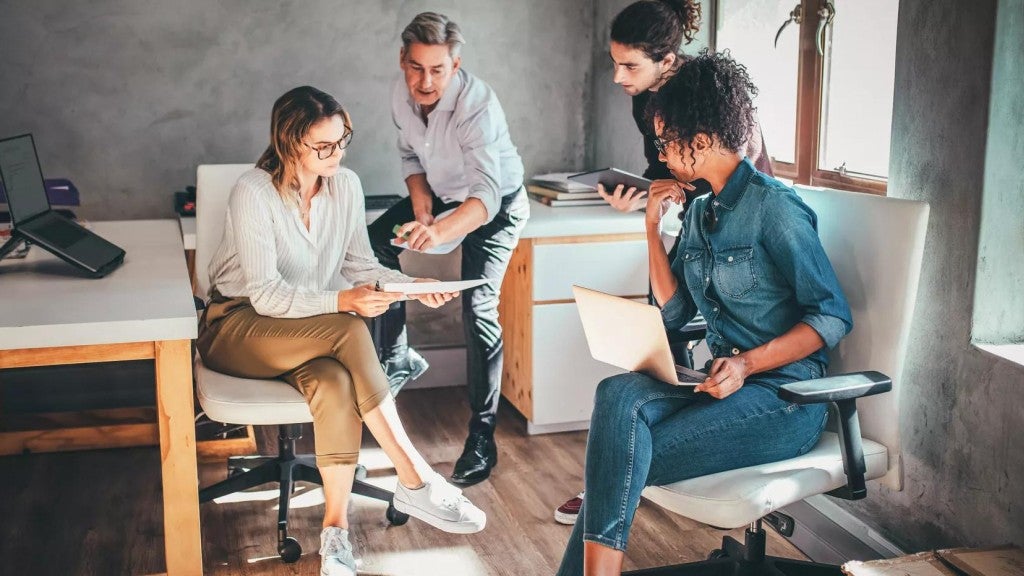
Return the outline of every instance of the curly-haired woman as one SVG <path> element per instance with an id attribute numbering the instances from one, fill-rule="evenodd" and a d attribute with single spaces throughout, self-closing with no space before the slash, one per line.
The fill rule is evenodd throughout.
<path id="1" fill-rule="evenodd" d="M 643 137 L 645 155 L 648 165 L 642 176 L 652 180 L 650 191 L 620 186 L 614 190 L 606 190 L 599 185 L 599 192 L 610 205 L 622 212 L 638 211 L 647 204 L 648 193 L 659 194 L 669 190 L 684 192 L 686 197 L 692 198 L 711 192 L 708 183 L 701 179 L 692 182 L 676 180 L 660 157 L 656 147 L 654 130 L 644 113 L 652 96 L 676 74 L 686 57 L 679 50 L 694 39 L 701 22 L 701 3 L 697 0 L 640 0 L 624 8 L 611 22 L 609 52 L 614 68 L 613 82 L 621 85 L 626 94 L 632 97 L 632 112 L 635 122 Z M 760 172 L 773 176 L 772 168 L 755 115 L 753 128 L 741 149 Z M 584 496 L 583 491 L 558 507 L 553 514 L 557 522 L 570 525 L 575 523 Z M 683 340 L 683 334 L 669 332 L 670 343 Z M 668 256 L 672 260 L 678 247 L 678 238 Z M 679 212 L 680 219 L 684 218 L 684 212 Z"/>
<path id="2" fill-rule="evenodd" d="M 659 233 L 660 222 L 670 202 L 683 202 L 683 192 L 673 188 L 652 192 L 646 214 L 650 281 L 667 329 L 679 328 L 701 311 L 708 323 L 707 340 L 714 358 L 705 368 L 709 377 L 695 387 L 669 385 L 636 372 L 604 379 L 598 386 L 588 442 L 585 473 L 586 499 L 567 546 L 558 575 L 619 575 L 634 514 L 643 488 L 797 456 L 814 446 L 825 424 L 826 411 L 823 405 L 798 406 L 778 399 L 777 388 L 786 383 L 823 376 L 827 365 L 826 346 L 832 347 L 853 328 L 849 307 L 816 234 L 816 216 L 790 188 L 757 170 L 741 150 L 754 123 L 751 96 L 756 90 L 744 69 L 727 56 L 706 51 L 686 63 L 658 92 L 644 115 L 654 126 L 659 154 L 676 180 L 686 183 L 701 178 L 709 183 L 712 193 L 696 199 L 686 215 L 677 257 L 670 262 Z"/>

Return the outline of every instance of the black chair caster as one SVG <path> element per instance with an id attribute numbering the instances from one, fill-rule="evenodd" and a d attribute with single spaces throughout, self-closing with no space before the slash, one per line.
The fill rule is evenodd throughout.
<path id="1" fill-rule="evenodd" d="M 278 552 L 284 563 L 294 563 L 302 556 L 302 549 L 298 541 L 292 537 L 286 537 L 284 540 L 278 543 Z"/>
<path id="2" fill-rule="evenodd" d="M 401 526 L 407 523 L 409 519 L 408 515 L 397 510 L 393 504 L 389 504 L 386 513 L 386 517 L 390 524 L 394 526 Z"/>

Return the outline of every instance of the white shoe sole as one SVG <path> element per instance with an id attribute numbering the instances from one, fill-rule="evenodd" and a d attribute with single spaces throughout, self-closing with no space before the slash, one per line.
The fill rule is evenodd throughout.
<path id="1" fill-rule="evenodd" d="M 464 522 L 453 521 L 438 517 L 426 510 L 408 504 L 395 498 L 393 504 L 396 510 L 403 513 L 416 518 L 438 529 L 449 533 L 458 534 L 473 534 L 482 531 L 486 525 L 486 515 L 483 522 L 478 525 L 474 523 L 463 521 Z"/>
<path id="2" fill-rule="evenodd" d="M 565 525 L 574 525 L 576 522 L 578 514 L 569 514 L 561 512 L 556 509 L 554 513 L 554 518 L 556 522 Z"/>

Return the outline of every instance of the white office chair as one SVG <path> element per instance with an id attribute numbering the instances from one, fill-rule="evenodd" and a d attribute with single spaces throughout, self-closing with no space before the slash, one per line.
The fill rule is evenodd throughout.
<path id="1" fill-rule="evenodd" d="M 297 540 L 287 535 L 287 519 L 290 497 L 296 480 L 323 484 L 313 455 L 295 454 L 295 442 L 301 435 L 301 424 L 312 422 L 312 416 L 302 394 L 282 380 L 264 380 L 237 378 L 216 372 L 204 366 L 198 352 L 193 363 L 199 403 L 209 418 L 222 423 L 279 426 L 278 456 L 232 457 L 228 459 L 229 478 L 199 491 L 202 502 L 271 482 L 280 482 L 278 522 L 278 552 L 286 563 L 296 562 L 303 551 Z M 197 171 L 197 224 L 195 266 L 197 286 L 200 294 L 207 295 L 211 286 L 207 267 L 222 238 L 230 193 L 240 175 L 253 166 L 249 164 L 201 165 Z M 364 482 L 365 470 L 360 470 L 353 487 L 353 493 L 389 502 L 386 517 L 393 525 L 403 525 L 409 517 L 392 506 L 392 493 Z"/>
<path id="2" fill-rule="evenodd" d="M 866 497 L 865 480 L 876 479 L 896 491 L 902 488 L 902 466 L 899 427 L 900 382 L 916 298 L 929 209 L 925 203 L 841 191 L 801 188 L 797 192 L 818 215 L 819 235 L 852 309 L 854 329 L 831 354 L 830 377 L 783 386 L 779 397 L 798 404 L 828 402 L 833 405 L 838 432 L 825 431 L 815 448 L 805 455 L 785 461 L 722 472 L 663 486 L 646 488 L 644 497 L 671 511 L 712 526 L 729 529 L 748 526 L 743 544 L 726 536 L 721 549 L 713 551 L 709 560 L 629 573 L 634 574 L 712 575 L 719 574 L 842 574 L 837 567 L 765 556 L 764 520 L 785 535 L 792 535 L 793 519 L 775 510 L 814 495 L 825 494 L 852 500 Z"/>

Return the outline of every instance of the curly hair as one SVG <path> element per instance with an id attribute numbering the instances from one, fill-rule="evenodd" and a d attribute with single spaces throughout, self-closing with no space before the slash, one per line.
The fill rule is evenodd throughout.
<path id="1" fill-rule="evenodd" d="M 679 54 L 682 46 L 691 42 L 699 29 L 701 17 L 701 6 L 699 0 L 640 0 L 626 7 L 613 20 L 611 26 L 611 41 L 639 49 L 655 62 L 660 62 L 669 54 Z"/>
<path id="2" fill-rule="evenodd" d="M 704 48 L 697 57 L 688 59 L 674 76 L 652 96 L 645 111 L 645 122 L 652 127 L 655 116 L 663 122 L 662 140 L 678 140 L 688 147 L 695 136 L 702 133 L 717 138 L 723 148 L 736 152 L 745 145 L 755 124 L 755 108 L 751 98 L 757 94 L 757 88 L 752 82 L 745 67 L 734 60 L 727 51 L 719 53 Z"/>

